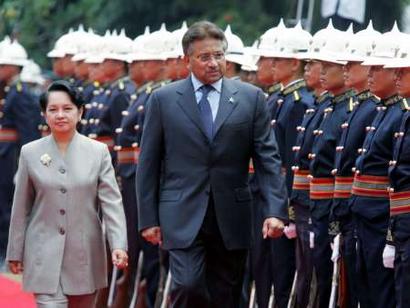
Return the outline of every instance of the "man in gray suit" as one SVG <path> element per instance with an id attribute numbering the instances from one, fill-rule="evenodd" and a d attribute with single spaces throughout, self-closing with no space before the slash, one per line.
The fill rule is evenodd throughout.
<path id="1" fill-rule="evenodd" d="M 224 54 L 227 44 L 223 31 L 209 21 L 194 23 L 185 34 L 182 42 L 186 61 L 192 74 L 186 79 L 175 82 L 154 92 L 149 100 L 137 174 L 137 192 L 140 222 L 139 229 L 145 239 L 168 250 L 170 255 L 170 268 L 172 276 L 171 299 L 173 307 L 237 307 L 242 283 L 242 279 L 247 250 L 250 246 L 252 237 L 251 214 L 252 198 L 248 183 L 248 166 L 251 158 L 255 168 L 263 202 L 265 220 L 262 231 L 265 238 L 281 236 L 287 216 L 286 192 L 280 172 L 281 163 L 275 139 L 271 131 L 263 92 L 257 88 L 239 81 L 223 78 L 226 66 Z"/>

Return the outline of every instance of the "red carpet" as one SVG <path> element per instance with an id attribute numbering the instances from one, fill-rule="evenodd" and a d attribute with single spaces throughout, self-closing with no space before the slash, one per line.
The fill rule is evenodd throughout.
<path id="1" fill-rule="evenodd" d="M 23 292 L 19 283 L 11 280 L 1 275 L 0 276 L 0 308 L 34 308 L 36 307 L 33 295 L 28 293 Z"/>

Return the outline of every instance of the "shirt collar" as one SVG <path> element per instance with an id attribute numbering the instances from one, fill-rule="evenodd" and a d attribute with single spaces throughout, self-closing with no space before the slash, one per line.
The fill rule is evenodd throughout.
<path id="1" fill-rule="evenodd" d="M 204 84 L 199 80 L 196 78 L 194 74 L 191 74 L 191 79 L 194 89 L 195 92 L 199 90 Z M 223 78 L 220 78 L 219 80 L 211 84 L 212 87 L 219 93 L 221 93 L 222 86 L 222 82 Z"/>

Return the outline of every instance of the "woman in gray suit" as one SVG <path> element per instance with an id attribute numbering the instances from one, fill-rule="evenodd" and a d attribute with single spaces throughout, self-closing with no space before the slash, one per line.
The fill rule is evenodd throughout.
<path id="1" fill-rule="evenodd" d="M 51 84 L 40 103 L 47 122 L 51 130 L 51 136 L 29 143 L 22 147 L 16 181 L 7 253 L 10 271 L 16 274 L 23 272 L 23 289 L 34 293 L 38 307 L 94 307 L 96 290 L 107 286 L 107 268 L 104 229 L 112 252 L 112 263 L 120 269 L 127 266 L 127 249 L 126 226 L 121 197 L 116 181 L 109 151 L 106 145 L 90 139 L 78 133 L 76 128 L 83 110 L 83 102 L 79 94 L 67 81 L 57 81 Z M 102 213 L 104 228 L 98 213 Z"/>

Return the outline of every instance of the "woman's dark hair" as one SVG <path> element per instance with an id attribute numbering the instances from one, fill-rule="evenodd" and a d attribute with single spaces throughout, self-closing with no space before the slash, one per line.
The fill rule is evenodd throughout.
<path id="1" fill-rule="evenodd" d="M 78 110 L 79 109 L 84 105 L 84 100 L 81 94 L 76 88 L 75 86 L 71 85 L 68 81 L 62 80 L 57 80 L 50 84 L 45 93 L 40 96 L 40 106 L 42 111 L 45 112 L 48 104 L 48 98 L 50 93 L 53 92 L 60 91 L 64 92 L 69 96 L 72 103 L 77 106 Z"/>
<path id="2" fill-rule="evenodd" d="M 195 41 L 202 40 L 207 38 L 211 38 L 222 41 L 223 46 L 223 50 L 226 51 L 228 44 L 224 32 L 216 25 L 208 21 L 199 21 L 190 26 L 186 33 L 184 35 L 182 41 L 184 55 L 190 55 L 192 51 L 191 46 Z"/>

